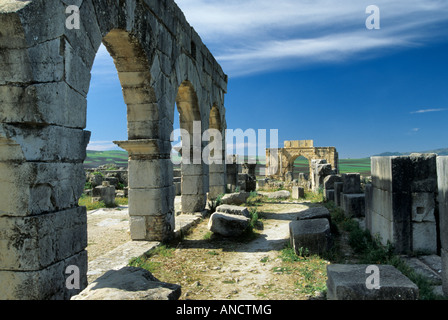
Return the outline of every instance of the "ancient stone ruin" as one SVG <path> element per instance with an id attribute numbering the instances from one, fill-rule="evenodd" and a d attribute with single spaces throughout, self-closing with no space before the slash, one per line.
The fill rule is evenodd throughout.
<path id="1" fill-rule="evenodd" d="M 292 176 L 293 172 L 294 162 L 298 157 L 303 156 L 309 161 L 309 178 L 314 175 L 312 166 L 313 160 L 319 160 L 322 164 L 326 163 L 330 165 L 332 169 L 337 173 L 338 171 L 338 154 L 335 147 L 314 147 L 314 143 L 313 140 L 297 140 L 295 141 L 284 141 L 284 148 L 274 149 L 270 148 L 266 149 L 266 169 L 273 168 L 274 172 L 267 171 L 266 175 L 273 179 L 281 180 L 283 181 L 287 180 L 289 175 L 289 180 L 297 179 L 298 177 Z"/>
<path id="2" fill-rule="evenodd" d="M 86 180 L 83 165 L 91 132 L 84 131 L 91 69 L 100 43 L 104 44 L 114 61 L 122 87 L 127 110 L 128 140 L 115 142 L 129 153 L 129 207 L 131 234 L 133 240 L 168 240 L 173 236 L 175 223 L 174 206 L 173 164 L 170 160 L 171 143 L 170 139 L 177 104 L 181 128 L 192 132 L 193 121 L 200 121 L 202 132 L 210 127 L 222 131 L 226 128 L 224 101 L 228 78 L 193 28 L 189 25 L 181 11 L 172 0 L 161 1 L 143 0 L 132 1 L 104 0 L 90 0 L 78 1 L 80 23 L 79 28 L 66 28 L 66 2 L 54 0 L 15 1 L 0 0 L 0 170 L 1 190 L 8 195 L 0 205 L 0 299 L 68 299 L 78 291 L 65 288 L 65 271 L 68 265 L 77 265 L 80 270 L 82 290 L 86 285 L 87 242 L 86 209 L 77 205 Z M 217 194 L 225 192 L 225 165 L 214 164 L 209 167 L 203 163 L 182 165 L 182 208 L 186 213 L 204 210 L 208 190 Z M 194 151 L 183 149 L 184 154 Z"/>

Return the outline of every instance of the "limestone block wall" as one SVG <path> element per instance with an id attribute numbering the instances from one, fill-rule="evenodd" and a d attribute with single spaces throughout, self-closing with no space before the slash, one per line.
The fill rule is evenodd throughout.
<path id="1" fill-rule="evenodd" d="M 436 154 L 413 154 L 409 156 L 391 157 L 371 157 L 372 184 L 366 187 L 366 225 L 372 234 L 378 234 L 385 245 L 389 241 L 394 245 L 397 252 L 402 253 L 413 251 L 421 251 L 437 253 L 438 249 L 438 209 L 436 205 L 437 187 Z"/>
<path id="2" fill-rule="evenodd" d="M 122 87 L 124 100 L 127 106 L 128 142 L 121 145 L 130 148 L 129 194 L 132 238 L 140 240 L 165 240 L 172 237 L 174 225 L 174 189 L 169 160 L 171 145 L 170 137 L 176 112 L 180 114 L 180 123 L 185 128 L 191 128 L 193 121 L 200 121 L 201 133 L 209 128 L 211 108 L 217 108 L 212 123 L 218 122 L 222 131 L 226 128 L 224 98 L 227 88 L 227 77 L 194 29 L 189 24 L 173 0 L 92 0 L 74 1 L 79 7 L 80 29 L 67 29 L 66 0 L 45 0 L 23 1 L 0 0 L 0 172 L 1 190 L 8 195 L 0 206 L 0 299 L 67 299 L 80 291 L 68 289 L 65 285 L 65 271 L 68 265 L 77 265 L 81 274 L 81 290 L 86 286 L 87 246 L 86 210 L 77 206 L 85 179 L 82 167 L 91 133 L 84 130 L 86 126 L 87 95 L 90 84 L 90 72 L 98 48 L 102 42 L 114 60 Z M 197 182 L 197 188 L 185 194 L 195 211 L 205 204 L 205 194 L 209 185 L 209 167 L 200 165 L 188 177 Z M 157 171 L 157 180 L 150 174 Z"/>

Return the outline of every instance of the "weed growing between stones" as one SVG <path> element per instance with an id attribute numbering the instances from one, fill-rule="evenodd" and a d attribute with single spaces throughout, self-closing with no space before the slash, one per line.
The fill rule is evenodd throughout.
<path id="1" fill-rule="evenodd" d="M 372 236 L 368 230 L 363 230 L 355 219 L 345 216 L 344 211 L 340 208 L 336 207 L 333 202 L 328 202 L 323 204 L 329 209 L 334 227 L 338 234 L 345 232 L 348 234 L 348 241 L 350 246 L 353 250 L 357 263 L 364 264 L 384 264 L 391 265 L 395 267 L 419 287 L 419 300 L 437 300 L 445 298 L 434 293 L 430 282 L 407 265 L 399 256 L 394 254 L 394 246 L 389 242 L 384 246 L 378 237 Z"/>

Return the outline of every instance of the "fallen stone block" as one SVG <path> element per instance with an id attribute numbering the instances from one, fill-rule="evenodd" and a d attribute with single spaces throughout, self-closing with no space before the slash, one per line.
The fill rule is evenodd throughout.
<path id="1" fill-rule="evenodd" d="M 414 257 L 410 257 L 404 256 L 405 257 L 401 257 L 401 258 L 408 266 L 414 270 L 414 272 L 420 275 L 426 279 L 432 284 L 430 285 L 440 285 L 442 284 L 442 280 L 441 275 L 436 272 L 418 258 Z"/>
<path id="2" fill-rule="evenodd" d="M 323 181 L 323 187 L 325 190 L 334 189 L 334 184 L 337 182 L 342 182 L 342 177 L 339 175 L 329 175 L 325 177 Z"/>
<path id="3" fill-rule="evenodd" d="M 285 190 L 280 190 L 278 191 L 272 192 L 268 194 L 268 198 L 273 199 L 283 199 L 288 198 L 292 195 L 291 194 L 289 191 Z"/>
<path id="4" fill-rule="evenodd" d="M 225 205 L 221 205 L 216 208 L 216 212 L 225 213 L 231 214 L 244 216 L 248 218 L 250 218 L 250 214 L 247 208 L 245 207 L 238 206 L 234 205 L 230 205 L 224 204 Z"/>
<path id="5" fill-rule="evenodd" d="M 298 213 L 297 220 L 302 220 L 319 219 L 324 218 L 329 220 L 329 222 L 331 218 L 330 213 L 328 209 L 324 207 L 312 207 Z"/>
<path id="6" fill-rule="evenodd" d="M 111 206 L 115 204 L 115 187 L 109 185 L 111 184 L 107 181 L 103 181 L 101 186 L 95 187 L 92 192 L 92 196 L 95 198 L 99 198 L 100 201 L 105 201 L 103 202 L 107 205 L 105 206 Z"/>
<path id="7" fill-rule="evenodd" d="M 298 256 L 307 251 L 310 254 L 321 254 L 329 250 L 332 245 L 330 226 L 328 219 L 322 218 L 317 219 L 310 219 L 293 221 L 289 223 L 290 239 L 290 243 Z"/>
<path id="8" fill-rule="evenodd" d="M 292 189 L 292 197 L 293 199 L 297 199 L 304 198 L 305 197 L 304 188 L 302 187 L 297 186 L 293 186 Z"/>
<path id="9" fill-rule="evenodd" d="M 335 190 L 333 189 L 325 189 L 325 194 L 324 192 L 325 200 L 328 201 L 334 201 L 335 199 Z"/>
<path id="10" fill-rule="evenodd" d="M 418 300 L 419 292 L 417 285 L 410 280 L 394 267 L 390 265 L 377 265 L 378 269 L 378 283 L 372 280 L 374 273 L 367 269 L 369 265 L 331 264 L 327 266 L 327 300 Z M 377 284 L 378 288 L 374 285 Z"/>
<path id="11" fill-rule="evenodd" d="M 364 193 L 360 194 L 347 194 L 343 194 L 342 208 L 344 211 L 346 216 L 353 217 L 364 217 L 365 215 L 365 195 Z"/>
<path id="12" fill-rule="evenodd" d="M 224 204 L 228 204 L 239 205 L 245 203 L 250 195 L 250 193 L 248 192 L 237 192 L 235 193 L 225 194 L 221 199 L 221 203 Z"/>
<path id="13" fill-rule="evenodd" d="M 250 219 L 242 216 L 224 213 L 216 212 L 211 215 L 209 220 L 208 227 L 211 232 L 221 235 L 225 237 L 237 237 L 241 235 L 245 232 L 249 225 Z"/>
<path id="14" fill-rule="evenodd" d="M 119 270 L 111 270 L 107 272 L 102 276 L 98 278 L 79 294 L 71 298 L 71 300 L 178 300 L 181 294 L 181 288 L 179 285 L 162 282 L 157 279 L 148 271 L 144 269 L 135 267 L 124 267 Z"/>

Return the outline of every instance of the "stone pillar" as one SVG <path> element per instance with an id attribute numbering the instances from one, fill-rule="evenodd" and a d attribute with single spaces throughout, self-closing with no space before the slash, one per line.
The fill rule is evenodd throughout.
<path id="1" fill-rule="evenodd" d="M 174 230 L 174 206 L 175 188 L 173 182 L 173 166 L 169 156 L 170 144 L 166 144 L 159 140 L 147 139 L 140 140 L 118 141 L 113 142 L 128 152 L 129 156 L 128 169 L 129 191 L 128 190 L 129 200 L 130 229 L 132 240 L 161 241 L 168 241 L 172 238 Z"/>
<path id="2" fill-rule="evenodd" d="M 437 159 L 438 192 L 439 211 L 440 227 L 441 256 L 442 260 L 442 286 L 444 294 L 448 296 L 448 156 L 438 156 Z"/>
<path id="3" fill-rule="evenodd" d="M 182 178 L 181 176 L 182 190 L 181 200 L 182 208 L 182 213 L 191 214 L 204 211 L 206 203 L 206 196 L 204 176 L 204 168 L 206 165 L 202 163 L 198 164 L 185 164 L 183 162 L 181 166 L 182 170 Z"/>
<path id="4" fill-rule="evenodd" d="M 87 216 L 85 207 L 78 207 L 78 200 L 82 193 L 85 180 L 85 174 L 82 162 L 85 157 L 85 150 L 90 134 L 80 129 L 48 126 L 41 128 L 22 128 L 18 126 L 14 129 L 15 140 L 25 142 L 21 146 L 13 140 L 0 138 L 0 191 L 4 196 L 0 204 L 0 300 L 29 300 L 68 299 L 87 286 Z M 75 266 L 79 272 L 79 289 L 70 289 L 66 287 L 66 271 L 68 266 Z M 60 162 L 60 158 L 64 158 L 68 162 Z"/>
<path id="5" fill-rule="evenodd" d="M 225 152 L 225 133 L 222 136 L 221 145 L 222 149 L 220 152 L 220 159 L 214 157 L 214 152 L 209 159 L 210 163 L 208 167 L 209 169 L 209 198 L 213 199 L 217 197 L 218 195 L 226 193 L 226 175 Z"/>
<path id="6" fill-rule="evenodd" d="M 379 234 L 384 245 L 388 240 L 393 244 L 397 253 L 406 253 L 420 250 L 432 253 L 437 253 L 438 247 L 437 219 L 435 208 L 437 189 L 436 154 L 411 154 L 410 156 L 388 157 L 372 157 L 372 187 L 368 190 L 370 198 L 367 202 L 369 227 L 372 234 Z"/>
<path id="7" fill-rule="evenodd" d="M 223 164 L 210 164 L 209 167 L 209 177 L 210 181 L 209 188 L 209 197 L 211 198 L 215 198 L 219 195 L 221 194 L 225 194 L 226 190 L 226 166 L 223 160 Z"/>

